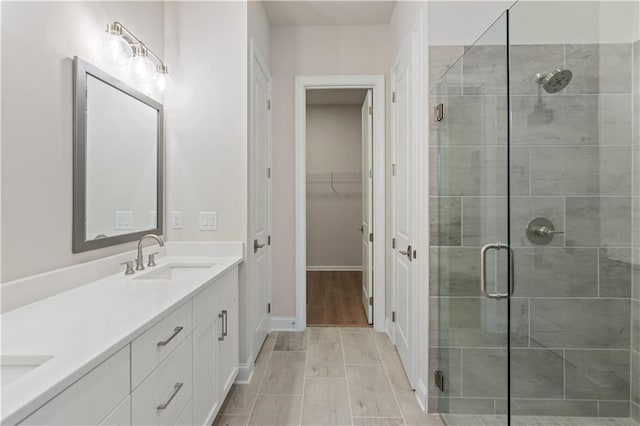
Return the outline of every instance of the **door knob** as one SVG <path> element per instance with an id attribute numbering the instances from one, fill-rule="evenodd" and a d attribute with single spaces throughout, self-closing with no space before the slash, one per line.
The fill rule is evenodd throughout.
<path id="1" fill-rule="evenodd" d="M 408 257 L 409 261 L 412 261 L 412 248 L 409 244 L 406 251 L 400 250 L 399 249 L 399 253 L 403 255 Z"/>
<path id="2" fill-rule="evenodd" d="M 264 247 L 266 245 L 263 243 L 259 243 L 257 239 L 254 239 L 254 253 L 256 253 L 259 249 Z"/>

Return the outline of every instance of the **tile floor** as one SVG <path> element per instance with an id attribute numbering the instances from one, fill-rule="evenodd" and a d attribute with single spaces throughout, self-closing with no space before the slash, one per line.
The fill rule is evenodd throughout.
<path id="1" fill-rule="evenodd" d="M 427 415 L 421 411 L 407 380 L 397 352 L 385 334 L 376 332 L 369 328 L 325 328 L 309 328 L 304 332 L 275 332 L 270 334 L 265 342 L 256 362 L 253 378 L 250 385 L 234 385 L 214 422 L 214 426 L 233 425 L 265 425 L 274 426 L 297 425 L 391 425 L 443 425 L 438 415 Z"/>
<path id="2" fill-rule="evenodd" d="M 503 426 L 507 424 L 505 416 L 446 415 L 426 414 L 421 411 L 408 382 L 397 353 L 386 334 L 375 332 L 370 328 L 310 327 L 304 332 L 273 332 L 267 338 L 256 362 L 253 379 L 249 385 L 234 384 L 213 426 L 258 425 L 278 426 L 295 425 L 418 426 Z M 608 426 L 638 425 L 629 419 L 515 416 L 512 420 L 513 426 Z"/>

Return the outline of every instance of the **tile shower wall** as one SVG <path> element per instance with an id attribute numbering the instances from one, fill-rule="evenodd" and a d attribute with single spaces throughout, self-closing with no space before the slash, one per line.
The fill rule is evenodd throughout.
<path id="1" fill-rule="evenodd" d="M 632 248 L 633 269 L 632 274 L 633 279 L 632 292 L 632 309 L 631 366 L 631 416 L 640 423 L 640 180 L 640 59 L 640 40 L 633 43 L 633 166 L 633 185 L 632 200 L 633 212 L 632 217 L 633 221 Z"/>
<path id="2" fill-rule="evenodd" d="M 640 266 L 632 269 L 632 257 L 640 265 L 640 187 L 637 183 L 640 160 L 640 135 L 637 117 L 639 109 L 638 71 L 639 43 L 588 45 L 519 45 L 511 47 L 512 140 L 511 157 L 511 243 L 515 251 L 516 287 L 511 303 L 511 393 L 513 415 L 628 417 L 631 410 L 640 415 Z M 503 46 L 474 46 L 447 74 L 445 121 L 431 125 L 430 250 L 430 370 L 443 369 L 446 383 L 444 393 L 431 384 L 429 411 L 465 414 L 506 414 L 507 304 L 480 297 L 480 248 L 487 243 L 507 240 L 506 153 L 506 124 L 507 110 Z M 465 52 L 463 46 L 430 46 L 429 73 L 432 84 Z M 573 71 L 573 82 L 559 94 L 539 94 L 534 74 L 564 67 Z M 548 246 L 537 246 L 528 241 L 523 230 L 533 217 L 548 217 L 563 234 L 556 235 Z M 636 74 L 631 69 L 635 56 Z"/>

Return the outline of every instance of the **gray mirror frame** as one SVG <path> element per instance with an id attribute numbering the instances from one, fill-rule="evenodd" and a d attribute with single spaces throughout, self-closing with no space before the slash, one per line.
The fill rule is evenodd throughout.
<path id="1" fill-rule="evenodd" d="M 163 105 L 96 67 L 81 59 L 76 56 L 73 60 L 73 222 L 72 253 L 78 253 L 116 245 L 137 240 L 149 233 L 159 235 L 163 235 L 164 213 L 163 195 L 164 129 Z M 158 111 L 157 172 L 157 217 L 156 228 L 92 240 L 86 240 L 86 127 L 86 100 L 87 74 L 94 77 L 153 108 Z"/>

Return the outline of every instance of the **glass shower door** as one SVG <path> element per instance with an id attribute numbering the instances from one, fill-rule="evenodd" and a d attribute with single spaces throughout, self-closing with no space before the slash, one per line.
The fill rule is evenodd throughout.
<path id="1" fill-rule="evenodd" d="M 495 424 L 507 424 L 507 413 L 509 389 L 508 368 L 509 345 L 527 345 L 525 333 L 528 305 L 519 302 L 512 305 L 512 325 L 509 333 L 508 270 L 509 215 L 508 211 L 509 185 L 523 192 L 521 178 L 526 172 L 525 158 L 520 152 L 510 153 L 508 142 L 508 111 L 505 107 L 508 97 L 507 14 L 498 19 L 472 47 L 438 46 L 440 50 L 458 49 L 465 54 L 440 79 L 430 94 L 434 113 L 431 129 L 430 200 L 431 230 L 430 253 L 431 274 L 430 297 L 430 370 L 433 378 L 430 391 L 430 411 L 441 413 L 446 424 L 485 424 L 488 419 Z M 519 171 L 509 176 L 510 161 L 515 162 L 510 169 Z M 482 420 L 468 416 L 483 416 Z"/>

